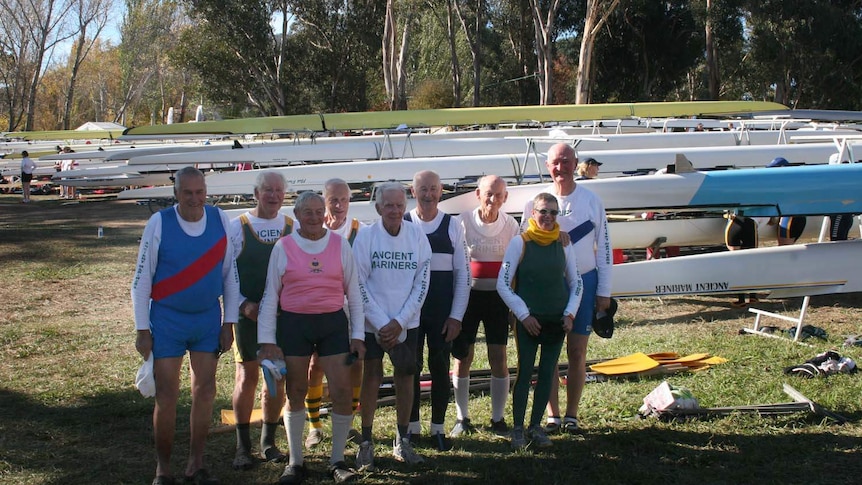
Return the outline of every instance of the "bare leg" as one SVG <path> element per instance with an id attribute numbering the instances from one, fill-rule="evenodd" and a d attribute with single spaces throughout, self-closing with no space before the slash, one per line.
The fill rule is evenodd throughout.
<path id="1" fill-rule="evenodd" d="M 560 379 L 559 374 L 559 366 L 556 366 L 554 370 L 553 377 L 551 381 L 551 386 L 547 408 L 548 417 L 560 417 L 559 394 Z M 570 360 L 569 367 L 569 373 L 568 382 L 571 382 L 572 376 L 572 371 L 574 368 Z"/>
<path id="2" fill-rule="evenodd" d="M 464 378 L 469 377 L 469 373 L 471 368 L 474 356 L 474 344 L 469 345 L 467 354 L 465 355 L 463 359 L 454 358 L 453 372 L 457 378 Z"/>
<path id="3" fill-rule="evenodd" d="M 232 402 L 236 423 L 245 424 L 249 423 L 251 414 L 254 407 L 255 395 L 259 380 L 259 370 L 257 361 L 249 361 L 236 364 L 235 377 L 235 385 L 232 397 Z"/>
<path id="4" fill-rule="evenodd" d="M 333 405 L 332 420 L 332 447 L 330 463 L 332 464 L 344 461 L 344 450 L 352 417 L 352 402 L 351 367 L 344 364 L 347 353 L 320 357 L 319 362 L 326 376 Z"/>
<path id="5" fill-rule="evenodd" d="M 189 352 L 190 358 L 192 397 L 192 404 L 190 420 L 190 442 L 189 459 L 186 469 L 186 476 L 190 476 L 203 467 L 203 458 L 204 450 L 212 417 L 213 402 L 216 390 L 216 381 L 215 376 L 218 359 L 212 352 Z"/>
<path id="6" fill-rule="evenodd" d="M 506 345 L 490 344 L 488 346 L 488 356 L 492 377 L 503 378 L 510 376 L 507 363 Z M 471 361 L 473 356 L 472 346 L 469 354 Z"/>
<path id="7" fill-rule="evenodd" d="M 567 384 L 567 399 L 566 416 L 578 417 L 578 407 L 586 380 L 586 354 L 589 337 L 589 335 L 578 335 L 570 332 L 567 339 L 567 350 L 569 362 L 569 372 Z"/>
<path id="8" fill-rule="evenodd" d="M 414 384 L 413 386 L 414 375 L 403 375 L 396 372 L 394 378 L 396 397 L 396 413 L 397 425 L 404 426 L 409 425 L 410 417 L 413 405 Z"/>
<path id="9" fill-rule="evenodd" d="M 364 428 L 373 426 L 374 416 L 377 406 L 377 401 L 379 393 L 379 388 L 383 378 L 382 359 L 367 359 L 364 363 L 364 376 L 360 398 L 360 407 L 362 426 Z M 407 407 L 407 413 L 409 414 L 412 403 L 412 397 Z M 412 390 L 412 375 L 409 386 Z M 398 398 L 396 393 L 396 403 Z"/>
<path id="10" fill-rule="evenodd" d="M 174 439 L 181 368 L 183 357 L 174 358 L 162 358 L 154 360 L 154 375 L 156 387 L 155 405 L 153 415 L 154 436 L 157 459 L 156 476 L 172 476 L 170 462 L 173 443 Z"/>

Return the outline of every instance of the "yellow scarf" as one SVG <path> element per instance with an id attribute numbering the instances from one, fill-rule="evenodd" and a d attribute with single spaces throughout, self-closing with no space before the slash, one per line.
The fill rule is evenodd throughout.
<path id="1" fill-rule="evenodd" d="M 525 240 L 530 241 L 530 240 L 542 246 L 546 246 L 555 242 L 558 241 L 559 237 L 560 228 L 559 224 L 555 222 L 553 230 L 547 231 L 540 228 L 534 219 L 530 218 L 528 221 L 528 227 L 523 234 Z"/>

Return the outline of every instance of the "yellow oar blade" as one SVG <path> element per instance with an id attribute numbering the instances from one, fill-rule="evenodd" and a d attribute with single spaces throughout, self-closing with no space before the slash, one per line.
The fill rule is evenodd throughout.
<path id="1" fill-rule="evenodd" d="M 653 359 L 647 355 L 641 352 L 622 357 L 590 366 L 591 370 L 595 372 L 607 375 L 614 375 L 635 373 L 647 371 L 655 368 L 659 366 L 659 362 Z"/>
<path id="2" fill-rule="evenodd" d="M 663 364 L 680 363 L 678 364 L 692 363 L 696 362 L 701 361 L 710 357 L 710 354 L 706 353 L 696 353 L 685 356 L 667 360 L 657 359 Z"/>

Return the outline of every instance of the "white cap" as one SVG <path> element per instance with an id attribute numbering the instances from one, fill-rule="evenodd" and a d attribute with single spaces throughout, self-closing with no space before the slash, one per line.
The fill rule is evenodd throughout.
<path id="1" fill-rule="evenodd" d="M 151 351 L 149 356 L 139 369 L 135 381 L 135 385 L 136 387 L 144 397 L 154 397 L 156 393 L 156 387 L 153 372 L 153 356 Z"/>

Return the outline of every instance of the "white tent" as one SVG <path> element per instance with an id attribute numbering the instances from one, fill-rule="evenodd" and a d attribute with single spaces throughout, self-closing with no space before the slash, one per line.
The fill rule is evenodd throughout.
<path id="1" fill-rule="evenodd" d="M 111 122 L 88 122 L 75 129 L 78 131 L 110 131 L 123 130 L 127 127 Z"/>

